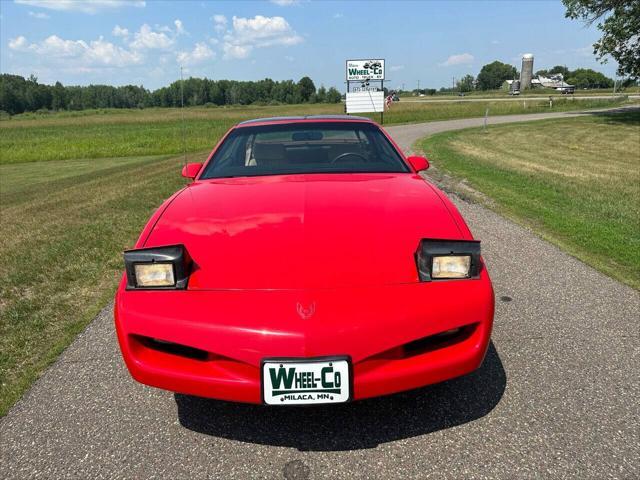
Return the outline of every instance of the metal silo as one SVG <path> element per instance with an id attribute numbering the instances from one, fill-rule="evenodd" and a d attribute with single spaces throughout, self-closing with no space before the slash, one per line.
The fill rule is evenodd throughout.
<path id="1" fill-rule="evenodd" d="M 531 82 L 533 74 L 533 65 L 534 59 L 533 54 L 524 54 L 522 58 L 522 65 L 520 77 L 520 88 L 524 90 L 531 87 Z"/>

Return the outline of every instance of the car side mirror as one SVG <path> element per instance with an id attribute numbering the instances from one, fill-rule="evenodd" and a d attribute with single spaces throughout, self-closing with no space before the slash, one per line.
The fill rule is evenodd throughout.
<path id="1" fill-rule="evenodd" d="M 416 156 L 411 156 L 407 158 L 407 160 L 416 172 L 427 170 L 429 167 L 429 162 L 426 157 Z"/>
<path id="2" fill-rule="evenodd" d="M 202 167 L 203 163 L 188 163 L 183 167 L 182 172 L 182 176 L 186 178 L 193 179 L 196 177 Z"/>

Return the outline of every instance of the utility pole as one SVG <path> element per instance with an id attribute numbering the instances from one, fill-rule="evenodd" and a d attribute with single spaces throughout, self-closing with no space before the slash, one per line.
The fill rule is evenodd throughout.
<path id="1" fill-rule="evenodd" d="M 452 94 L 454 94 L 455 90 L 455 77 L 452 77 Z"/>
<path id="2" fill-rule="evenodd" d="M 180 67 L 181 87 L 181 109 L 182 129 L 183 151 L 183 163 L 186 168 L 187 163 L 186 144 L 186 137 L 184 109 L 184 85 L 183 66 Z"/>
<path id="3" fill-rule="evenodd" d="M 417 85 L 418 95 L 420 92 L 419 93 L 420 88 L 420 81 L 418 78 Z"/>

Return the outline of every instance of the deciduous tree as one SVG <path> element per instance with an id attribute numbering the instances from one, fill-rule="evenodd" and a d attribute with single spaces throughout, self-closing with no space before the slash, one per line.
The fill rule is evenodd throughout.
<path id="1" fill-rule="evenodd" d="M 598 28 L 602 33 L 602 37 L 593 45 L 594 53 L 603 63 L 607 63 L 607 57 L 611 56 L 618 64 L 617 74 L 621 76 L 628 76 L 634 79 L 640 78 L 640 0 L 562 0 L 566 7 L 566 17 L 574 19 L 580 19 L 589 24 L 598 23 Z"/>
<path id="2" fill-rule="evenodd" d="M 503 63 L 499 61 L 495 61 L 483 66 L 477 78 L 478 82 L 478 88 L 481 90 L 486 90 L 499 89 L 506 80 L 516 78 L 518 74 L 516 68 L 511 65 Z"/>
<path id="3" fill-rule="evenodd" d="M 458 90 L 461 92 L 469 92 L 473 90 L 474 88 L 474 84 L 475 80 L 473 76 L 474 75 L 467 74 L 469 75 L 466 75 L 456 82 Z"/>

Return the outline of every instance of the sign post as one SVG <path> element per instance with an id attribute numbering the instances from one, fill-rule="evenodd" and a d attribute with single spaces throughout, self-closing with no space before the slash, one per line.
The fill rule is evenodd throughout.
<path id="1" fill-rule="evenodd" d="M 346 79 L 347 83 L 346 106 L 346 114 L 371 112 L 380 114 L 381 123 L 383 123 L 384 103 L 385 59 L 358 59 L 358 60 L 346 60 Z M 379 87 L 370 83 L 380 82 Z"/>

